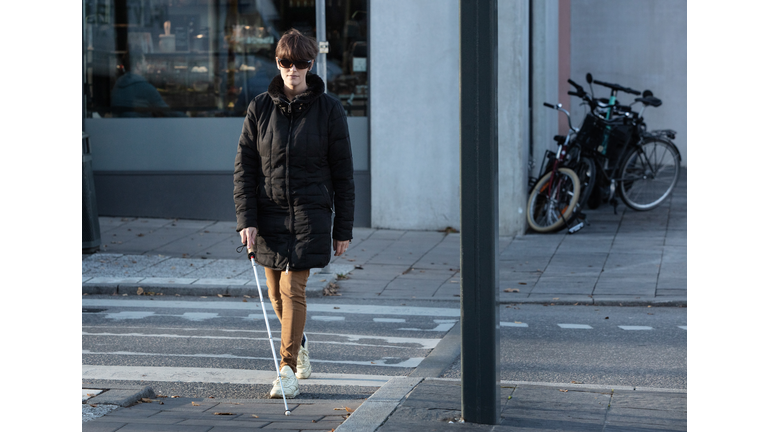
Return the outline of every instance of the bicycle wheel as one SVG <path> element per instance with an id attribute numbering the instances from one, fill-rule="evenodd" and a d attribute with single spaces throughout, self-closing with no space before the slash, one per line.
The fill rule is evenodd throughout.
<path id="1" fill-rule="evenodd" d="M 535 232 L 553 232 L 565 227 L 565 221 L 570 220 L 578 204 L 580 193 L 580 186 L 578 177 L 574 171 L 568 168 L 559 168 L 553 177 L 551 172 L 544 174 L 536 184 L 529 198 L 527 206 L 527 219 L 530 226 Z"/>
<path id="2" fill-rule="evenodd" d="M 641 142 L 623 161 L 620 169 L 619 194 L 626 205 L 636 211 L 646 211 L 657 207 L 670 195 L 679 178 L 680 172 L 680 155 L 678 150 L 672 142 L 661 138 L 653 137 Z"/>
<path id="3" fill-rule="evenodd" d="M 572 168 L 579 178 L 580 184 L 580 190 L 579 207 L 582 208 L 586 205 L 589 198 L 595 185 L 597 173 L 594 160 L 589 157 L 581 156 L 573 168 Z"/>

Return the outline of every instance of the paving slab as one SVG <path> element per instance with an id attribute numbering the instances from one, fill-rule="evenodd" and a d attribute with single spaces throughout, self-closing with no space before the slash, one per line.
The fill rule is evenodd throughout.
<path id="1" fill-rule="evenodd" d="M 530 233 L 515 237 L 499 237 L 499 278 L 500 300 L 504 302 L 549 302 L 552 298 L 585 299 L 593 303 L 631 300 L 651 304 L 684 304 L 687 297 L 687 199 L 686 182 L 681 180 L 671 199 L 656 209 L 646 212 L 635 212 L 620 204 L 615 215 L 612 206 L 604 205 L 594 210 L 585 210 L 590 225 L 572 236 L 563 231 L 547 234 Z M 244 294 L 255 285 L 245 255 L 236 251 L 240 244 L 234 221 L 193 221 L 166 219 L 127 218 L 103 218 L 102 232 L 107 248 L 93 255 L 83 255 L 83 293 L 134 293 L 139 284 L 149 284 L 153 290 L 167 289 L 166 295 L 200 295 L 199 286 L 209 286 L 208 296 L 223 292 L 233 295 Z M 415 231 L 353 228 L 353 242 L 345 256 L 332 258 L 332 264 L 354 265 L 348 279 L 336 281 L 338 294 L 354 297 L 427 298 L 460 301 L 460 234 L 431 231 Z M 313 295 L 322 295 L 321 277 L 312 281 Z M 134 279 L 140 276 L 170 280 Z M 198 262 L 184 261 L 185 258 L 197 258 Z M 503 289 L 517 290 L 513 294 Z"/>

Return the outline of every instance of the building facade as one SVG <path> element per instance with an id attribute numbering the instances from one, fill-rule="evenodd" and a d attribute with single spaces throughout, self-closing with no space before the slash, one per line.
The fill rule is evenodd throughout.
<path id="1" fill-rule="evenodd" d="M 434 230 L 460 227 L 459 150 L 459 0 L 84 0 L 84 80 L 86 97 L 84 127 L 91 139 L 98 208 L 101 215 L 226 220 L 234 220 L 232 171 L 247 100 L 262 92 L 277 73 L 273 49 L 282 32 L 294 27 L 313 37 L 324 30 L 328 48 L 325 71 L 312 69 L 325 78 L 328 93 L 341 100 L 347 111 L 355 168 L 357 226 L 398 229 Z M 556 112 L 543 108 L 542 102 L 562 102 L 580 116 L 576 102 L 567 98 L 567 76 L 582 84 L 587 70 L 601 80 L 654 91 L 665 105 L 645 115 L 651 128 L 679 130 L 677 142 L 685 158 L 686 1 L 612 2 L 608 0 L 498 0 L 499 233 L 516 236 L 526 230 L 525 209 L 529 176 L 536 175 L 545 149 L 552 148 L 552 137 L 562 126 Z"/>

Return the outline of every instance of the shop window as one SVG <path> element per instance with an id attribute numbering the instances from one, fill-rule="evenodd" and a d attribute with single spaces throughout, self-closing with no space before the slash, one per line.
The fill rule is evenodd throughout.
<path id="1" fill-rule="evenodd" d="M 290 28 L 296 28 L 311 37 L 315 36 L 315 0 L 84 0 L 86 9 L 85 36 L 87 116 L 92 117 L 220 117 L 243 116 L 250 99 L 265 91 L 273 78 L 279 74 L 275 64 L 275 46 L 281 35 Z M 326 0 L 326 30 L 330 49 L 327 59 L 327 89 L 329 94 L 340 99 L 350 116 L 366 116 L 368 108 L 367 16 L 368 0 Z"/>

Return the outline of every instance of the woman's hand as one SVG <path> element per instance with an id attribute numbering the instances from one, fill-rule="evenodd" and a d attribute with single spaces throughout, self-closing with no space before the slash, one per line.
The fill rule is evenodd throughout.
<path id="1" fill-rule="evenodd" d="M 258 232 L 258 229 L 253 227 L 248 227 L 240 230 L 241 242 L 243 245 L 247 244 L 247 248 L 249 251 L 252 250 L 255 245 L 256 240 L 256 236 Z"/>
<path id="2" fill-rule="evenodd" d="M 348 247 L 350 242 L 349 240 L 345 241 L 343 241 L 333 240 L 333 249 L 335 252 L 335 256 L 340 256 L 344 253 L 345 253 Z"/>

